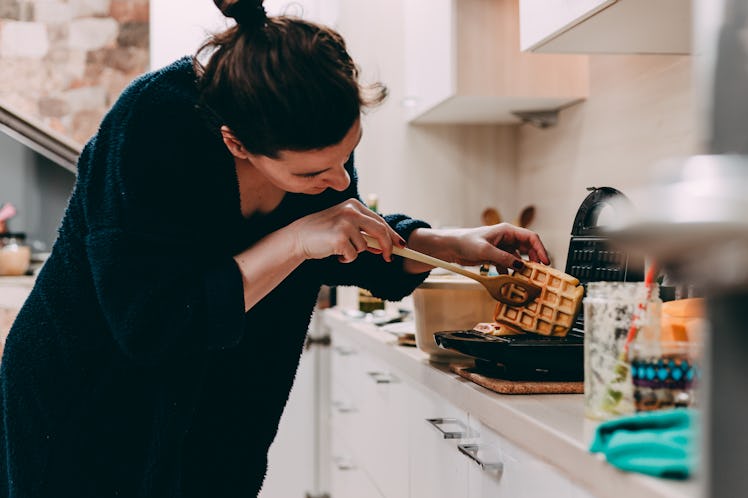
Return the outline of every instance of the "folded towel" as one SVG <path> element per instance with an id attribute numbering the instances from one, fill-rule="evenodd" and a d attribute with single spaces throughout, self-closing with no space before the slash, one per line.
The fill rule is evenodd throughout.
<path id="1" fill-rule="evenodd" d="M 663 411 L 644 412 L 604 422 L 597 427 L 594 439 L 589 450 L 594 453 L 603 453 L 609 463 L 623 470 L 657 476 L 683 479 L 688 477 L 696 470 L 698 463 L 697 447 L 698 438 L 697 434 L 698 416 L 692 409 L 676 409 Z"/>

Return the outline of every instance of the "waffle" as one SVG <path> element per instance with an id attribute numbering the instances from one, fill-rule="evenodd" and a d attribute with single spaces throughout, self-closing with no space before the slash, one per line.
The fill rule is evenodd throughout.
<path id="1" fill-rule="evenodd" d="M 504 324 L 493 322 L 481 322 L 474 326 L 473 330 L 486 334 L 497 336 L 520 335 L 525 334 L 522 331 Z"/>
<path id="2" fill-rule="evenodd" d="M 539 286 L 542 290 L 540 295 L 532 302 L 523 307 L 515 307 L 499 302 L 495 308 L 494 321 L 528 332 L 549 336 L 565 336 L 570 329 L 581 304 L 584 290 L 577 279 L 556 269 L 538 263 L 526 261 L 524 270 L 514 272 L 514 276 Z M 515 293 L 522 296 L 523 290 L 513 287 L 509 291 L 510 295 Z"/>

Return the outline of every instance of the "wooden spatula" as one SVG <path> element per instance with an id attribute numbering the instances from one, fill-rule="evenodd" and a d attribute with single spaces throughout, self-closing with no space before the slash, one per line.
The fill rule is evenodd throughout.
<path id="1" fill-rule="evenodd" d="M 394 246 L 393 253 L 399 256 L 414 260 L 433 266 L 442 268 L 462 275 L 472 279 L 483 285 L 492 297 L 496 300 L 511 306 L 525 306 L 539 296 L 541 288 L 533 284 L 509 275 L 486 276 L 467 270 L 462 267 L 407 248 L 401 248 Z M 364 233 L 364 237 L 369 247 L 381 249 L 378 241 Z"/>

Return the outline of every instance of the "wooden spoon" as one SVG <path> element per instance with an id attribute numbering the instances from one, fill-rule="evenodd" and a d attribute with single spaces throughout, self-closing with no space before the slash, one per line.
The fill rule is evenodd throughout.
<path id="1" fill-rule="evenodd" d="M 514 224 L 519 227 L 526 228 L 531 224 L 534 219 L 535 215 L 535 206 L 531 205 L 524 208 L 520 213 L 517 219 Z"/>
<path id="2" fill-rule="evenodd" d="M 533 284 L 509 275 L 487 276 L 481 275 L 465 269 L 462 267 L 407 248 L 400 248 L 393 245 L 393 253 L 399 256 L 418 261 L 433 266 L 442 268 L 462 275 L 472 279 L 483 285 L 492 297 L 496 300 L 511 306 L 525 306 L 539 296 L 541 288 Z M 378 241 L 367 234 L 363 234 L 368 246 L 377 249 L 381 249 Z"/>
<path id="3" fill-rule="evenodd" d="M 481 216 L 481 220 L 483 225 L 493 225 L 498 224 L 502 222 L 502 218 L 500 213 L 497 209 L 492 207 L 488 207 L 482 212 Z"/>

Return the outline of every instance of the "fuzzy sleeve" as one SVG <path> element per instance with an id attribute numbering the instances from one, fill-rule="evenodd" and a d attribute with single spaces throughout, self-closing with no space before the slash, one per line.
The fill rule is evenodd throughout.
<path id="1" fill-rule="evenodd" d="M 210 204 L 212 188 L 210 169 L 225 158 L 225 150 L 213 145 L 191 105 L 165 104 L 125 93 L 104 121 L 97 136 L 95 152 L 88 157 L 85 206 L 89 229 L 86 239 L 87 255 L 100 307 L 115 341 L 126 354 L 136 361 L 149 363 L 165 361 L 170 357 L 199 354 L 207 350 L 228 348 L 240 343 L 244 328 L 244 310 L 242 276 L 231 255 L 211 249 L 196 227 L 200 225 L 191 211 L 204 202 Z"/>

